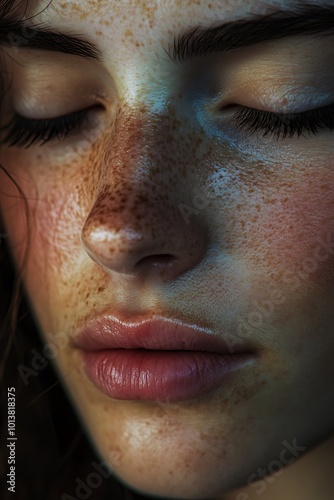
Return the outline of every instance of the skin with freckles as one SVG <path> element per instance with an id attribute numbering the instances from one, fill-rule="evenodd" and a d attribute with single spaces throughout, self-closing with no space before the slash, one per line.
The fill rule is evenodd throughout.
<path id="1" fill-rule="evenodd" d="M 257 471 L 278 460 L 286 442 L 296 442 L 305 453 L 267 484 L 261 499 L 295 498 L 328 500 L 331 496 L 329 466 L 334 454 L 334 395 L 332 390 L 334 341 L 334 183 L 333 132 L 324 128 L 316 135 L 286 138 L 280 141 L 235 128 L 232 108 L 221 118 L 218 108 L 232 104 L 274 112 L 295 113 L 333 102 L 334 43 L 331 37 L 315 41 L 300 37 L 299 44 L 287 38 L 208 57 L 186 66 L 171 64 L 160 45 L 171 40 L 171 35 L 190 26 L 228 20 L 286 5 L 284 1 L 137 1 L 82 0 L 67 2 L 55 0 L 42 12 L 43 1 L 30 4 L 35 22 L 45 21 L 54 28 L 84 34 L 99 47 L 103 57 L 102 63 L 67 54 L 24 48 L 6 48 L 6 68 L 13 81 L 4 99 L 1 118 L 3 123 L 16 111 L 32 119 L 49 118 L 92 107 L 89 123 L 68 138 L 25 149 L 2 145 L 0 161 L 19 184 L 29 203 L 31 240 L 28 262 L 22 271 L 27 294 L 45 342 L 55 342 L 64 333 L 68 341 L 57 354 L 55 364 L 100 455 L 111 463 L 116 476 L 141 493 L 170 498 L 207 498 L 245 500 L 258 497 L 255 488 L 246 484 L 251 475 L 260 481 Z M 259 355 L 256 362 L 232 375 L 231 381 L 192 400 L 171 404 L 154 401 L 115 400 L 101 393 L 88 379 L 72 339 L 88 319 L 106 312 L 126 319 L 157 314 L 213 329 L 216 334 L 230 338 L 230 346 L 248 344 Z M 0 170 L 0 208 L 14 260 L 20 268 L 28 239 L 24 207 L 11 180 Z M 321 463 L 321 473 L 314 472 Z"/>

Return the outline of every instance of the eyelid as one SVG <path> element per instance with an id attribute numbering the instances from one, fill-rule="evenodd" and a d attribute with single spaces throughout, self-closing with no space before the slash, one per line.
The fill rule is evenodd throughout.
<path id="1" fill-rule="evenodd" d="M 259 111 L 268 112 L 279 114 L 296 114 L 329 106 L 334 102 L 334 87 L 333 90 L 323 94 L 312 92 L 307 93 L 304 89 L 300 89 L 299 93 L 295 92 L 274 92 L 260 95 L 244 92 L 242 96 L 236 95 L 232 95 L 221 96 L 214 101 L 213 106 L 219 113 L 224 110 L 228 110 L 235 106 L 242 106 L 259 110 Z"/>
<path id="2" fill-rule="evenodd" d="M 52 121 L 59 120 L 66 118 L 81 112 L 87 111 L 91 109 L 98 108 L 104 108 L 103 103 L 95 102 L 96 103 L 86 106 L 79 106 L 75 109 L 74 109 L 69 112 L 65 112 L 60 114 L 55 112 L 51 114 L 50 112 L 44 116 L 28 116 L 23 112 L 15 110 L 12 114 L 12 119 L 19 119 L 23 121 L 30 122 Z M 91 100 L 93 103 L 94 101 L 92 98 Z M 34 110 L 36 114 L 36 107 Z"/>
<path id="3" fill-rule="evenodd" d="M 83 108 L 89 104 L 100 104 L 108 106 L 114 98 L 115 92 L 114 83 L 109 71 L 103 65 L 82 59 L 78 61 L 68 60 L 59 53 L 54 53 L 51 57 L 44 53 L 42 60 L 38 63 L 39 58 L 42 54 L 35 50 L 32 58 L 23 52 L 15 55 L 15 63 L 10 65 L 11 71 L 5 85 L 9 87 L 5 97 L 11 100 L 11 109 L 15 109 L 18 114 L 31 118 L 45 119 L 58 114 L 66 114 L 68 109 L 74 107 Z"/>

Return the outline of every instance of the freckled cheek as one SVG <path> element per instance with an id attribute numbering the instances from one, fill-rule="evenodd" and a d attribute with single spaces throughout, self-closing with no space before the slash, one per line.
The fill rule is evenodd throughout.
<path id="1" fill-rule="evenodd" d="M 31 294 L 36 292 L 53 281 L 56 274 L 58 280 L 66 267 L 70 267 L 77 256 L 81 245 L 80 238 L 83 216 L 79 208 L 78 201 L 72 191 L 65 192 L 58 186 L 42 189 L 39 182 L 37 188 L 33 182 L 25 183 L 20 179 L 20 186 L 27 201 L 26 205 L 18 196 L 17 189 L 4 173 L 0 173 L 1 190 L 0 195 L 0 207 L 5 226 L 4 231 L 8 233 L 8 240 L 15 261 L 18 266 L 23 262 L 29 244 L 28 260 L 25 261 L 24 278 Z M 25 213 L 28 207 L 28 219 Z"/>
<path id="2" fill-rule="evenodd" d="M 280 196 L 269 191 L 264 195 L 263 202 L 257 207 L 239 213 L 239 218 L 242 222 L 237 233 L 238 248 L 236 250 L 239 256 L 247 262 L 254 275 L 258 274 L 267 281 L 271 278 L 281 280 L 284 272 L 297 273 L 302 271 L 306 272 L 307 280 L 320 284 L 330 280 L 333 287 L 334 281 L 333 275 L 334 249 L 334 177 L 329 180 L 326 189 L 315 174 L 312 183 L 301 180 L 287 189 L 279 189 Z"/>

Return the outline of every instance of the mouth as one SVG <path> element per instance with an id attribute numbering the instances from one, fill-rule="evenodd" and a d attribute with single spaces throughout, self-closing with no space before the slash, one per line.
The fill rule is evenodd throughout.
<path id="1" fill-rule="evenodd" d="M 232 382 L 233 374 L 256 362 L 256 353 L 243 345 L 231 352 L 223 336 L 217 335 L 204 328 L 183 323 L 178 320 L 156 317 L 130 323 L 121 321 L 112 316 L 102 316 L 89 322 L 78 333 L 74 342 L 80 352 L 86 374 L 93 384 L 102 392 L 112 398 L 123 400 L 141 400 L 167 402 L 177 402 L 189 400 L 204 392 L 208 392 L 225 383 Z"/>

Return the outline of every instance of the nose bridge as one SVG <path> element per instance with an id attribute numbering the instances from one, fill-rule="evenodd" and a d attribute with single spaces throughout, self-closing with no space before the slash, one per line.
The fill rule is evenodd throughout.
<path id="1" fill-rule="evenodd" d="M 127 106 L 120 108 L 114 122 L 112 133 L 110 134 L 104 149 L 104 157 L 102 163 L 102 174 L 103 184 L 100 189 L 103 190 L 107 184 L 123 197 L 126 190 L 134 191 L 149 194 L 150 188 L 157 192 L 158 184 L 162 183 L 168 177 L 171 181 L 171 168 L 173 151 L 171 147 L 172 139 L 167 115 L 163 115 L 150 111 L 145 104 L 134 106 Z"/>
<path id="2" fill-rule="evenodd" d="M 114 122 L 113 131 L 109 136 L 104 152 L 101 168 L 101 181 L 95 209 L 95 213 L 113 214 L 113 223 L 115 228 L 117 223 L 117 213 L 121 218 L 120 224 L 129 223 L 133 226 L 149 216 L 152 223 L 162 209 L 166 211 L 173 205 L 172 194 L 176 196 L 177 184 L 180 188 L 180 177 L 176 176 L 172 158 L 174 149 L 171 145 L 170 127 L 168 123 L 168 117 L 150 111 L 145 104 L 134 106 L 125 106 L 120 109 Z"/>

